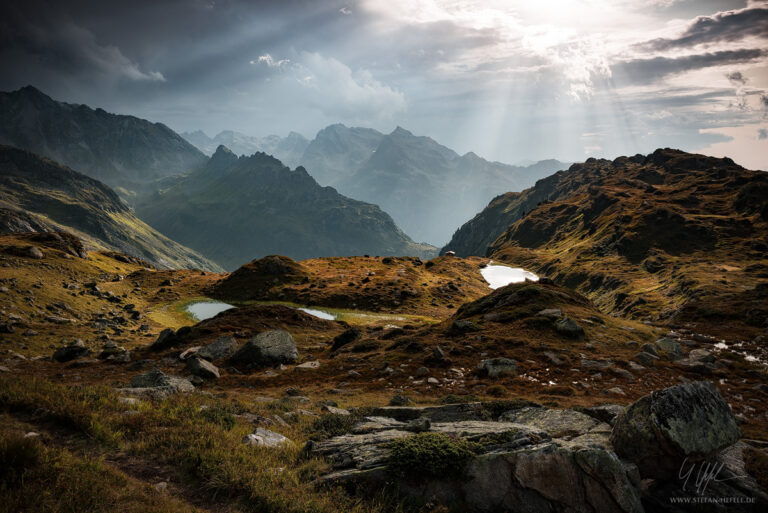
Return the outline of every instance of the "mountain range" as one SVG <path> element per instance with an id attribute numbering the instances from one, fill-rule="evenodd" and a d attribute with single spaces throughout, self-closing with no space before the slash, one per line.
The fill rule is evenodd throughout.
<path id="1" fill-rule="evenodd" d="M 31 85 L 12 92 L 0 92 L 0 143 L 26 149 L 70 167 L 114 187 L 123 187 L 131 190 L 160 178 L 186 172 L 205 163 L 205 155 L 168 127 L 132 116 L 111 114 L 101 109 L 55 101 Z"/>
<path id="2" fill-rule="evenodd" d="M 372 129 L 333 124 L 319 131 L 314 139 L 306 145 L 301 157 L 290 151 L 290 159 L 300 163 L 320 184 L 332 186 L 344 195 L 376 204 L 389 213 L 400 227 L 415 239 L 440 245 L 449 239 L 454 229 L 481 209 L 495 195 L 511 190 L 520 190 L 532 185 L 536 180 L 568 166 L 556 160 L 545 160 L 526 166 L 514 166 L 486 160 L 471 152 L 461 155 L 427 137 L 417 136 L 399 126 L 389 135 Z M 286 154 L 280 147 L 299 148 L 294 142 L 298 133 L 277 142 L 273 139 L 271 152 L 262 141 L 251 147 L 272 154 L 287 163 L 279 154 Z M 227 138 L 240 148 L 242 140 L 261 141 L 231 132 L 223 132 L 215 138 L 224 145 Z M 214 140 L 201 141 L 203 134 L 196 132 L 184 136 L 206 152 Z"/>
<path id="3" fill-rule="evenodd" d="M 248 136 L 242 133 L 230 130 L 222 131 L 212 138 L 202 131 L 198 130 L 193 132 L 183 132 L 179 134 L 207 155 L 212 155 L 221 144 L 237 155 L 250 155 L 257 152 L 262 152 L 272 155 L 288 166 L 293 167 L 300 165 L 302 155 L 310 143 L 304 136 L 296 132 L 291 132 L 285 137 L 274 135 L 263 137 Z"/>
<path id="4" fill-rule="evenodd" d="M 321 187 L 301 166 L 292 171 L 274 157 L 261 153 L 246 157 L 239 157 L 221 145 L 205 166 L 178 180 L 168 187 L 144 198 L 137 206 L 137 215 L 162 232 L 210 257 L 228 269 L 232 269 L 252 259 L 269 254 L 279 254 L 298 259 L 321 256 L 359 255 L 363 254 L 428 256 L 436 253 L 436 248 L 414 242 L 396 226 L 392 218 L 375 205 L 347 198 L 330 187 Z"/>
<path id="5" fill-rule="evenodd" d="M 30 152 L 0 144 L 0 233 L 69 231 L 84 239 L 92 249 L 119 251 L 142 259 L 162 268 L 191 268 L 219 271 L 221 267 L 195 252 L 169 239 L 136 217 L 114 191 L 99 181 Z"/>

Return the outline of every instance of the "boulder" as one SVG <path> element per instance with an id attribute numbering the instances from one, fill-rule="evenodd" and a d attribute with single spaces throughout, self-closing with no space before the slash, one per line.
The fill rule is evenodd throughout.
<path id="1" fill-rule="evenodd" d="M 147 395 L 151 397 L 160 398 L 178 392 L 189 392 L 194 391 L 194 386 L 189 380 L 176 376 L 166 374 L 155 368 L 146 373 L 135 376 L 131 379 L 129 388 L 118 389 L 124 393 L 142 395 Z"/>
<path id="2" fill-rule="evenodd" d="M 53 359 L 58 362 L 67 362 L 88 355 L 92 352 L 87 348 L 82 340 L 78 339 L 68 345 L 56 350 L 53 355 Z"/>
<path id="3" fill-rule="evenodd" d="M 516 361 L 508 358 L 495 358 L 483 360 L 477 366 L 478 374 L 492 378 L 509 375 L 515 375 L 517 371 L 516 366 Z"/>
<path id="4" fill-rule="evenodd" d="M 583 338 L 585 334 L 583 328 L 570 318 L 565 317 L 559 319 L 555 324 L 555 328 L 558 333 L 567 337 L 577 339 Z"/>
<path id="5" fill-rule="evenodd" d="M 632 404 L 618 417 L 610 438 L 618 455 L 636 464 L 644 477 L 666 478 L 678 474 L 683 461 L 698 462 L 715 456 L 722 450 L 738 441 L 741 434 L 729 406 L 710 382 L 693 382 L 672 387 L 651 393 Z"/>
<path id="6" fill-rule="evenodd" d="M 212 343 L 205 346 L 196 353 L 198 357 L 211 361 L 228 358 L 232 356 L 238 349 L 238 345 L 235 339 L 231 336 L 222 336 Z"/>
<path id="7" fill-rule="evenodd" d="M 274 330 L 261 333 L 251 339 L 232 355 L 231 361 L 242 365 L 259 367 L 293 363 L 298 359 L 298 351 L 293 337 L 287 332 L 283 330 Z"/>
<path id="8" fill-rule="evenodd" d="M 656 347 L 659 351 L 659 355 L 665 357 L 670 360 L 677 360 L 683 357 L 682 347 L 676 340 L 666 337 L 657 340 L 655 343 Z"/>
<path id="9" fill-rule="evenodd" d="M 171 347 L 176 343 L 176 339 L 174 330 L 170 328 L 166 328 L 159 334 L 157 339 L 151 344 L 149 349 L 153 351 L 161 351 L 167 349 Z"/>
<path id="10" fill-rule="evenodd" d="M 362 333 L 358 328 L 350 327 L 342 333 L 338 335 L 334 338 L 331 350 L 335 351 L 348 344 L 356 341 L 360 339 L 362 335 Z"/>
<path id="11" fill-rule="evenodd" d="M 264 428 L 259 427 L 252 433 L 247 435 L 242 439 L 244 444 L 262 447 L 274 448 L 290 442 L 288 438 L 280 434 Z"/>
<path id="12" fill-rule="evenodd" d="M 207 360 L 197 357 L 192 357 L 187 360 L 186 368 L 192 375 L 205 379 L 217 379 L 220 377 L 220 373 L 219 369 Z"/>

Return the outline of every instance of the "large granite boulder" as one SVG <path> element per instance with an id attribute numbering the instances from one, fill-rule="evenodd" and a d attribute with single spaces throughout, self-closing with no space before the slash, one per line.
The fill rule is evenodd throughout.
<path id="1" fill-rule="evenodd" d="M 632 404 L 619 416 L 612 431 L 611 440 L 618 455 L 636 464 L 644 477 L 664 478 L 678 475 L 684 461 L 695 463 L 714 457 L 721 451 L 739 440 L 741 432 L 727 403 L 710 382 L 695 382 L 675 386 L 651 393 Z"/>
<path id="2" fill-rule="evenodd" d="M 233 354 L 231 358 L 232 362 L 248 366 L 260 367 L 267 366 L 277 366 L 281 364 L 295 363 L 298 358 L 298 352 L 296 344 L 292 336 L 287 332 L 283 330 L 274 330 L 261 333 L 252 338 Z"/>

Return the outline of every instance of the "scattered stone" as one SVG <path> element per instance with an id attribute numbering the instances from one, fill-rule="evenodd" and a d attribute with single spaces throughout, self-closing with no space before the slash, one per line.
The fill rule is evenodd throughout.
<path id="1" fill-rule="evenodd" d="M 346 416 L 352 414 L 348 410 L 329 405 L 325 405 L 321 407 L 321 411 L 324 412 L 337 415 L 342 415 Z"/>
<path id="2" fill-rule="evenodd" d="M 562 317 L 563 313 L 561 309 L 558 309 L 553 308 L 549 309 L 546 309 L 542 310 L 537 313 L 538 316 L 551 317 Z"/>
<path id="3" fill-rule="evenodd" d="M 552 352 L 548 351 L 544 351 L 543 354 L 550 362 L 551 363 L 556 366 L 564 365 L 566 362 L 562 359 L 556 354 Z"/>
<path id="4" fill-rule="evenodd" d="M 656 346 L 652 344 L 646 343 L 641 346 L 641 351 L 652 355 L 658 358 L 659 354 Z"/>
<path id="5" fill-rule="evenodd" d="M 421 377 L 425 376 L 429 374 L 429 369 L 426 367 L 419 367 L 416 371 L 415 373 L 417 377 Z"/>
<path id="6" fill-rule="evenodd" d="M 163 493 L 167 493 L 168 483 L 164 481 L 161 482 L 157 483 L 153 486 L 158 492 Z"/>
<path id="7" fill-rule="evenodd" d="M 261 333 L 251 339 L 232 355 L 231 360 L 236 363 L 254 366 L 276 366 L 282 364 L 294 363 L 298 358 L 298 351 L 294 339 L 288 332 L 281 330 L 274 330 Z"/>
<path id="8" fill-rule="evenodd" d="M 659 360 L 659 357 L 655 356 L 648 352 L 643 351 L 635 355 L 633 358 L 634 361 L 644 366 L 648 367 L 652 367 L 654 364 L 654 362 Z"/>
<path id="9" fill-rule="evenodd" d="M 399 394 L 392 396 L 389 402 L 389 406 L 405 406 L 411 404 L 412 401 L 406 396 Z"/>
<path id="10" fill-rule="evenodd" d="M 606 390 L 605 393 L 612 395 L 618 395 L 622 396 L 626 395 L 624 391 L 619 387 L 614 387 Z"/>
<path id="11" fill-rule="evenodd" d="M 483 360 L 478 364 L 477 370 L 479 375 L 491 378 L 496 378 L 501 376 L 514 375 L 517 373 L 516 361 L 508 358 L 494 358 Z"/>
<path id="12" fill-rule="evenodd" d="M 320 368 L 320 362 L 318 361 L 310 361 L 302 363 L 296 366 L 296 369 L 301 370 L 314 370 Z"/>
<path id="13" fill-rule="evenodd" d="M 197 354 L 201 348 L 201 346 L 195 346 L 190 348 L 189 348 L 184 351 L 179 355 L 179 359 L 183 360 L 187 360 L 189 358 L 193 356 L 199 356 Z"/>
<path id="14" fill-rule="evenodd" d="M 210 362 L 204 359 L 197 357 L 192 357 L 187 360 L 186 369 L 195 376 L 205 379 L 218 379 L 220 376 L 220 372 L 218 368 Z"/>

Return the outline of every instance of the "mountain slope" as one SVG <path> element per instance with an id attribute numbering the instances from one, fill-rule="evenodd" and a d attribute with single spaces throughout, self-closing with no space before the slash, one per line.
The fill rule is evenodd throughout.
<path id="1" fill-rule="evenodd" d="M 224 147 L 219 147 L 206 166 L 144 201 L 137 208 L 137 215 L 168 235 L 213 258 L 230 270 L 255 258 L 271 254 L 280 254 L 299 259 L 321 256 L 334 256 L 363 254 L 424 256 L 435 252 L 433 247 L 416 244 L 396 226 L 390 217 L 376 206 L 347 198 L 329 187 L 322 187 L 301 167 L 291 171 L 275 158 L 262 153 L 239 158 Z"/>
<path id="2" fill-rule="evenodd" d="M 537 183 L 535 187 L 518 194 L 499 196 L 486 210 L 460 229 L 446 248 L 461 254 L 474 254 L 484 240 L 492 239 L 498 227 L 508 222 L 506 229 L 481 253 L 546 275 L 593 298 L 604 310 L 642 318 L 656 318 L 692 321 L 726 319 L 755 327 L 768 327 L 768 176 L 766 172 L 745 170 L 728 159 L 719 159 L 665 148 L 647 156 L 621 157 L 613 161 L 590 159 Z"/>
<path id="3" fill-rule="evenodd" d="M 496 162 L 490 162 L 471 152 L 461 156 L 428 137 L 419 137 L 399 127 L 395 131 L 383 137 L 376 149 L 351 177 L 337 184 L 337 188 L 346 195 L 378 204 L 391 215 L 400 226 L 417 240 L 441 243 L 448 240 L 456 227 L 487 204 L 488 200 L 503 191 L 521 190 L 538 178 L 560 168 L 562 163 L 555 161 L 544 161 L 529 168 L 520 168 Z"/>
<path id="4" fill-rule="evenodd" d="M 220 270 L 219 266 L 164 236 L 137 218 L 110 188 L 96 180 L 27 151 L 0 145 L 0 231 L 7 232 L 53 231 L 60 230 L 70 231 L 86 239 L 94 248 L 118 251 L 146 260 L 160 267 L 171 268 L 187 267 L 209 270 Z"/>
<path id="5" fill-rule="evenodd" d="M 212 155 L 220 145 L 224 145 L 237 155 L 250 155 L 257 152 L 263 152 L 273 156 L 290 167 L 299 166 L 301 158 L 309 143 L 307 139 L 299 133 L 291 132 L 285 137 L 274 135 L 263 137 L 254 137 L 230 130 L 222 131 L 212 138 L 208 137 L 204 132 L 198 130 L 194 132 L 185 132 L 180 135 L 208 155 Z"/>
<path id="6" fill-rule="evenodd" d="M 131 189 L 159 178 L 188 171 L 203 164 L 206 156 L 165 125 L 151 122 L 131 116 L 110 114 L 101 109 L 55 101 L 32 86 L 28 86 L 16 91 L 0 93 L 0 144 L 6 144 L 29 150 L 76 169 L 113 187 L 125 187 Z"/>

